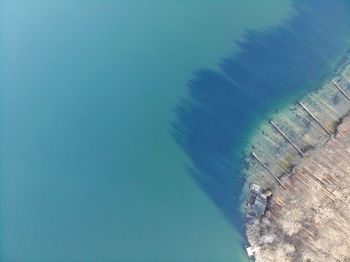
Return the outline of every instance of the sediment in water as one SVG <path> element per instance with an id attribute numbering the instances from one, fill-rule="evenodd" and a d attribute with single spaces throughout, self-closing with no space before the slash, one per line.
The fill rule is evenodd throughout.
<path id="1" fill-rule="evenodd" d="M 249 184 L 254 183 L 265 189 L 270 189 L 273 193 L 269 200 L 266 213 L 253 223 L 247 224 L 246 231 L 248 241 L 256 261 L 350 261 L 350 196 L 350 119 L 349 115 L 350 107 L 350 102 L 333 83 L 327 83 L 316 92 L 308 94 L 301 102 L 307 110 L 297 103 L 275 113 L 273 117 L 273 122 L 281 131 L 276 130 L 268 121 L 261 126 L 254 135 L 247 150 L 246 167 L 247 182 L 245 187 L 247 192 Z M 350 95 L 350 66 L 346 59 L 335 73 L 334 79 L 346 93 Z M 278 184 L 269 171 L 283 182 L 283 188 Z M 251 157 L 252 151 L 258 156 L 262 163 Z M 298 152 L 295 146 L 303 153 Z"/>

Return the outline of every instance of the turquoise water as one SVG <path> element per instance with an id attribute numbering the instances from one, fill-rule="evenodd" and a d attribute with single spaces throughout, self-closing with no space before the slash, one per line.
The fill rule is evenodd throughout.
<path id="1" fill-rule="evenodd" d="M 330 81 L 336 66 L 350 47 L 350 2 L 342 0 L 330 1 L 326 0 L 304 1 L 292 1 L 293 14 L 285 23 L 263 32 L 253 31 L 249 32 L 244 40 L 239 43 L 240 50 L 222 60 L 218 70 L 213 70 L 206 68 L 196 71 L 188 84 L 190 96 L 179 104 L 176 110 L 177 118 L 173 125 L 173 134 L 175 138 L 192 161 L 193 165 L 187 171 L 198 185 L 221 211 L 229 222 L 239 231 L 243 231 L 242 227 L 243 221 L 239 219 L 241 215 L 237 207 L 242 203 L 238 193 L 244 184 L 244 178 L 241 174 L 244 165 L 242 153 L 249 140 L 251 131 L 255 129 L 261 121 L 267 121 L 269 113 L 275 111 L 280 106 L 285 106 L 289 103 L 295 103 L 296 99 L 308 92 L 320 88 L 325 81 Z"/>
<path id="2" fill-rule="evenodd" d="M 242 48 L 237 41 L 244 41 L 248 31 L 266 32 L 287 21 L 294 12 L 290 2 L 285 0 L 180 1 L 88 0 L 2 0 L 0 4 L 0 70 L 1 112 L 0 237 L 1 261 L 245 261 L 240 232 L 221 214 L 221 210 L 188 174 L 187 166 L 193 166 L 192 160 L 175 141 L 170 126 L 176 120 L 175 109 L 185 97 L 191 97 L 187 84 L 194 72 L 202 68 L 220 71 L 219 62 L 224 58 L 239 52 Z"/>

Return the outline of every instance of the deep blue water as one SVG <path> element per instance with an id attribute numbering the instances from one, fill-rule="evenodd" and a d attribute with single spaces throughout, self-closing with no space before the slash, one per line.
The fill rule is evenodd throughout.
<path id="1" fill-rule="evenodd" d="M 285 24 L 263 33 L 259 32 L 250 32 L 244 41 L 240 43 L 241 52 L 222 61 L 219 71 L 200 69 L 189 82 L 190 98 L 182 102 L 176 110 L 177 114 L 177 121 L 173 126 L 173 134 L 180 145 L 190 158 L 193 164 L 188 171 L 190 175 L 233 225 L 242 230 L 241 215 L 238 210 L 240 203 L 240 192 L 244 182 L 244 178 L 241 173 L 242 163 L 242 150 L 257 122 L 262 121 L 267 113 L 278 105 L 289 102 L 308 91 L 315 89 L 330 76 L 335 65 L 341 58 L 350 45 L 350 2 L 342 0 L 316 0 L 312 1 L 293 1 L 295 15 Z"/>

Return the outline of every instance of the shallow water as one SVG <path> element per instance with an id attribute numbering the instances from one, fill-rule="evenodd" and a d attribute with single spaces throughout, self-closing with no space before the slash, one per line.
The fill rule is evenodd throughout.
<path id="1" fill-rule="evenodd" d="M 280 0 L 222 1 L 218 4 L 211 1 L 108 1 L 87 0 L 81 1 L 5 0 L 0 2 L 0 51 L 1 129 L 0 138 L 1 184 L 0 242 L 1 261 L 245 261 L 241 238 L 237 230 L 224 219 L 219 210 L 188 175 L 186 166 L 191 164 L 192 155 L 188 158 L 172 137 L 170 124 L 175 121 L 174 109 L 184 97 L 190 97 L 186 84 L 196 70 L 203 68 L 218 70 L 218 61 L 245 48 L 234 41 L 243 41 L 247 30 L 265 31 L 284 22 L 293 12 L 289 2 Z M 239 195 L 239 182 L 229 191 Z M 250 34 L 244 44 L 255 41 Z M 235 201 L 228 204 L 234 207 Z"/>

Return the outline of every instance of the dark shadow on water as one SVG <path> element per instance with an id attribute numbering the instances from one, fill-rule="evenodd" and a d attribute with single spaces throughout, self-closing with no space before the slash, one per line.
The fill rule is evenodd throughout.
<path id="1" fill-rule="evenodd" d="M 260 117 L 274 106 L 277 101 L 285 100 L 315 88 L 330 75 L 332 68 L 341 57 L 349 45 L 350 27 L 350 7 L 348 1 L 340 0 L 294 1 L 295 15 L 283 25 L 269 30 L 263 33 L 255 32 L 250 32 L 240 46 L 242 51 L 226 59 L 221 63 L 219 72 L 208 70 L 199 70 L 188 84 L 190 98 L 184 101 L 176 108 L 177 120 L 173 125 L 173 134 L 175 138 L 192 161 L 193 165 L 188 172 L 200 187 L 222 212 L 231 224 L 242 233 L 243 227 L 243 221 L 239 210 L 240 200 L 239 196 L 245 179 L 241 174 L 243 140 L 247 140 L 247 130 L 251 129 L 252 120 Z"/>

